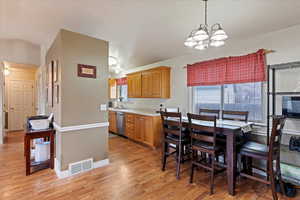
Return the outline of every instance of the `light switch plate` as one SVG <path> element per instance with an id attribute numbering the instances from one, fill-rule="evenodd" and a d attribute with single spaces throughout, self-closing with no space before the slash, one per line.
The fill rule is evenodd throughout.
<path id="1" fill-rule="evenodd" d="M 105 104 L 101 104 L 100 109 L 102 111 L 106 111 L 107 109 L 107 105 Z"/>

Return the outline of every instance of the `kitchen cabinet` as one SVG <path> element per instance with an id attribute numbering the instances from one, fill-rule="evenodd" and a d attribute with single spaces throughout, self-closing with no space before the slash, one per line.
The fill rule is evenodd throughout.
<path id="1" fill-rule="evenodd" d="M 142 74 L 140 73 L 135 73 L 127 75 L 128 93 L 128 98 L 141 98 L 142 96 Z"/>
<path id="2" fill-rule="evenodd" d="M 130 114 L 126 113 L 125 116 L 125 134 L 128 138 L 133 139 L 135 139 L 135 116 L 132 114 Z"/>
<path id="3" fill-rule="evenodd" d="M 147 71 L 142 73 L 142 96 L 146 98 L 158 98 L 162 97 L 162 74 L 160 70 L 153 70 L 151 71 Z"/>
<path id="4" fill-rule="evenodd" d="M 127 75 L 128 81 L 128 97 L 131 98 L 170 98 L 170 67 L 160 67 L 152 69 L 143 71 L 141 71 L 136 73 L 130 74 Z"/>
<path id="5" fill-rule="evenodd" d="M 109 132 L 117 133 L 117 113 L 112 111 L 109 111 Z"/>
<path id="6" fill-rule="evenodd" d="M 112 99 L 116 99 L 117 97 L 117 83 L 116 79 L 109 79 L 109 98 Z"/>
<path id="7" fill-rule="evenodd" d="M 147 116 L 134 114 L 130 114 L 126 113 L 125 118 L 126 124 L 126 136 L 131 139 L 137 142 L 145 144 L 153 148 L 156 148 L 160 146 L 161 132 L 162 131 L 161 124 L 160 116 Z"/>

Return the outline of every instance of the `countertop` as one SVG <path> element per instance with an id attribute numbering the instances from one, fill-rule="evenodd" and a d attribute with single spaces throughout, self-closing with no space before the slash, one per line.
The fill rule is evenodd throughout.
<path id="1" fill-rule="evenodd" d="M 112 108 L 107 109 L 110 111 L 121 112 L 136 114 L 148 116 L 160 116 L 160 115 L 158 112 L 157 114 L 155 110 L 147 109 L 128 109 Z"/>

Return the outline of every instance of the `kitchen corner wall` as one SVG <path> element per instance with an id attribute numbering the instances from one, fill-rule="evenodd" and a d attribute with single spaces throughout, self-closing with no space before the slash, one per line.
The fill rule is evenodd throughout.
<path id="1" fill-rule="evenodd" d="M 262 48 L 275 50 L 276 52 L 267 55 L 267 63 L 268 65 L 300 61 L 300 36 L 300 25 L 295 26 L 280 30 L 253 37 L 241 39 L 230 39 L 227 41 L 225 46 L 217 48 L 210 48 L 204 51 L 190 50 L 191 54 L 173 58 L 148 65 L 129 69 L 124 72 L 125 74 L 152 68 L 159 66 L 171 66 L 171 99 L 129 99 L 129 102 L 124 105 L 131 108 L 150 108 L 157 109 L 157 108 L 161 102 L 167 107 L 179 107 L 184 112 L 186 111 L 193 112 L 191 105 L 191 94 L 190 90 L 187 86 L 187 75 L 186 71 L 183 67 L 187 65 L 202 61 L 223 57 L 243 55 L 254 52 Z M 300 69 L 295 69 L 285 72 L 281 72 L 278 75 L 277 87 L 279 91 L 300 91 Z M 287 145 L 291 136 L 294 135 L 300 135 L 300 120 L 295 120 L 289 119 L 286 123 L 282 142 Z M 293 158 L 294 158 L 293 152 L 285 152 L 284 156 L 286 158 L 283 162 L 300 167 L 300 160 L 296 162 Z M 266 127 L 259 127 L 254 131 L 257 135 L 257 139 L 261 141 L 266 141 Z M 281 100 L 278 96 L 277 103 L 277 114 L 281 114 Z M 266 87 L 264 86 L 263 107 L 266 111 L 266 93 L 267 95 Z M 295 175 L 300 181 L 300 176 Z M 266 118 L 264 114 L 265 121 L 262 123 L 266 123 Z"/>
<path id="2" fill-rule="evenodd" d="M 60 88 L 58 103 L 54 102 L 54 107 L 47 106 L 48 113 L 53 112 L 57 130 L 56 139 L 56 160 L 60 171 L 67 170 L 69 164 L 91 158 L 96 162 L 107 159 L 108 143 L 108 120 L 107 111 L 100 111 L 100 104 L 107 104 L 108 98 L 108 42 L 65 30 L 61 30 L 47 53 L 46 60 L 46 66 L 53 60 L 57 60 L 59 72 L 57 85 L 58 84 Z M 93 65 L 97 67 L 97 75 L 96 79 L 79 77 L 77 75 L 77 64 Z"/>

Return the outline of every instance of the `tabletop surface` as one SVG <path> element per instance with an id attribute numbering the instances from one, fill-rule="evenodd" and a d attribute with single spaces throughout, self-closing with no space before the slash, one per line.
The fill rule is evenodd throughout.
<path id="1" fill-rule="evenodd" d="M 251 127 L 254 123 L 252 122 L 235 121 L 233 120 L 223 120 L 217 119 L 216 126 L 218 128 L 228 129 L 233 130 L 237 130 L 243 128 Z M 197 125 L 208 126 L 212 127 L 215 124 L 212 122 L 196 120 L 193 120 L 192 123 Z M 182 117 L 182 122 L 187 123 L 188 123 L 188 118 L 186 117 Z M 176 118 L 170 118 L 169 116 L 168 120 L 176 120 Z"/>
<path id="2" fill-rule="evenodd" d="M 28 134 L 40 133 L 54 131 L 56 130 L 53 128 L 44 129 L 40 130 L 35 130 L 28 128 L 26 130 L 26 134 Z"/>

